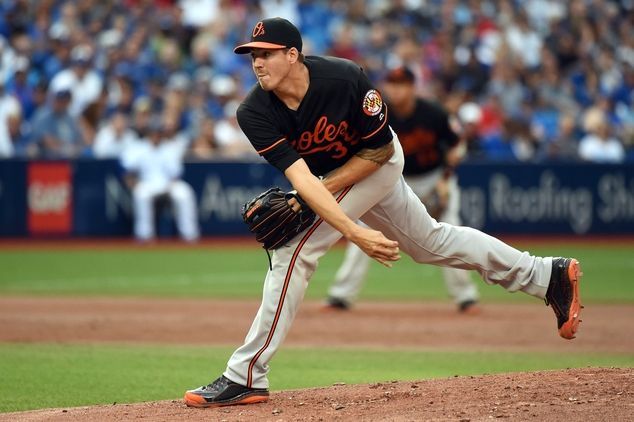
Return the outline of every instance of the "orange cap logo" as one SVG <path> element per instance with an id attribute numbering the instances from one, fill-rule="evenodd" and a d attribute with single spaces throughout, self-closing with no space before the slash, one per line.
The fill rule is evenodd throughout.
<path id="1" fill-rule="evenodd" d="M 265 32 L 262 20 L 255 25 L 255 26 L 252 33 L 252 37 L 257 37 L 263 35 Z"/>

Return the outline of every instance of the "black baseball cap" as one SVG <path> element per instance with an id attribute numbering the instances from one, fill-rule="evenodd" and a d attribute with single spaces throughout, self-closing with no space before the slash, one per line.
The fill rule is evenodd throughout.
<path id="1" fill-rule="evenodd" d="M 388 74 L 385 80 L 386 82 L 399 83 L 407 83 L 412 84 L 415 80 L 415 76 L 413 72 L 408 68 L 404 66 L 400 66 L 391 70 Z"/>
<path id="2" fill-rule="evenodd" d="M 302 39 L 299 30 L 289 21 L 279 17 L 261 20 L 253 28 L 251 40 L 249 43 L 238 46 L 234 49 L 234 53 L 239 54 L 248 54 L 252 48 L 276 49 L 290 48 L 295 47 L 300 53 L 302 50 Z"/>

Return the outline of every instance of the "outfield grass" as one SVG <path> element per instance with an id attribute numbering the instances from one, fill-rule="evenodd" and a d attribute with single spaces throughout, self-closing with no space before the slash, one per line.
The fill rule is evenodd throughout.
<path id="1" fill-rule="evenodd" d="M 242 249 L 155 249 L 141 248 L 137 249 L 88 251 L 80 250 L 36 250 L 0 251 L 0 295 L 123 296 L 152 297 L 241 298 L 260 299 L 262 282 L 268 266 L 268 260 L 264 251 L 256 246 Z M 580 260 L 584 275 L 582 282 L 584 303 L 634 303 L 634 247 L 602 245 L 559 245 L 553 246 L 513 246 L 539 256 L 574 256 Z M 439 267 L 417 264 L 405 257 L 390 270 L 373 261 L 366 285 L 361 296 L 361 300 L 416 300 L 436 301 L 448 299 Z M 306 295 L 306 299 L 320 299 L 326 294 L 327 288 L 343 258 L 343 248 L 336 247 L 320 260 L 319 268 L 311 281 Z M 528 296 L 520 294 L 510 295 L 497 286 L 488 286 L 475 274 L 484 301 L 503 301 L 532 300 Z"/>
<path id="2" fill-rule="evenodd" d="M 222 373 L 234 347 L 97 345 L 19 344 L 0 344 L 0 357 L 3 367 L 0 385 L 0 413 L 56 407 L 70 407 L 100 404 L 127 403 L 182 398 L 185 391 L 210 382 Z M 461 375 L 469 375 L 592 366 L 634 366 L 634 355 L 495 353 L 495 359 L 488 353 L 472 352 L 388 351 L 282 348 L 271 363 L 270 390 L 281 390 L 330 385 L 338 381 L 353 384 L 397 380 L 414 380 Z"/>
<path id="3" fill-rule="evenodd" d="M 268 264 L 265 252 L 256 246 L 242 249 L 194 248 L 161 249 L 147 248 L 116 250 L 38 250 L 0 251 L 0 295 L 44 296 L 181 297 L 194 298 L 260 298 L 263 280 Z M 121 345 L 0 344 L 0 412 L 59 407 L 146 401 L 180 398 L 185 390 L 210 382 L 223 371 L 233 347 Z M 395 379 L 408 380 L 450 376 L 591 366 L 634 366 L 634 355 L 580 354 L 539 354 L 432 351 L 302 349 L 282 348 L 271 363 L 271 389 L 276 390 L 331 385 L 335 382 L 362 383 Z M 582 287 L 584 303 L 634 304 L 634 246 L 608 245 L 515 245 L 538 256 L 574 256 L 580 260 L 583 272 Z M 439 268 L 427 265 L 418 265 L 406 257 L 390 270 L 374 262 L 360 300 L 445 301 L 447 297 Z M 305 296 L 310 300 L 323 298 L 335 272 L 343 259 L 343 248 L 336 247 L 323 258 Z M 530 301 L 531 297 L 520 294 L 510 295 L 497 286 L 488 286 L 479 281 L 483 302 Z"/>

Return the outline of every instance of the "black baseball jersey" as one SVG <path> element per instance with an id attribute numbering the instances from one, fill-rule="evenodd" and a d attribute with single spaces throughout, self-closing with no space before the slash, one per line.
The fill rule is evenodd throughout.
<path id="1" fill-rule="evenodd" d="M 303 158 L 313 174 L 320 176 L 341 166 L 363 148 L 375 149 L 391 142 L 392 134 L 387 124 L 387 109 L 380 94 L 358 65 L 351 61 L 332 57 L 309 56 L 304 60 L 310 75 L 310 86 L 297 111 L 291 110 L 272 92 L 265 91 L 256 83 L 236 112 L 239 125 L 259 154 L 282 172 L 299 159 Z"/>
<path id="2" fill-rule="evenodd" d="M 440 105 L 426 100 L 418 98 L 414 112 L 410 116 L 404 117 L 391 113 L 389 120 L 389 124 L 396 133 L 403 148 L 405 159 L 403 175 L 417 175 L 429 172 L 445 164 L 446 151 L 458 143 L 458 137 L 449 126 L 448 114 Z"/>

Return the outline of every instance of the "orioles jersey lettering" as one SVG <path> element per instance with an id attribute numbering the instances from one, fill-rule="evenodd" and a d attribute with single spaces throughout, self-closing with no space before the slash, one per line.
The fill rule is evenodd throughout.
<path id="1" fill-rule="evenodd" d="M 301 134 L 298 140 L 291 142 L 291 146 L 296 149 L 302 154 L 311 153 L 311 150 L 323 150 L 323 147 L 315 147 L 315 143 L 318 145 L 324 142 L 333 142 L 342 137 L 343 141 L 351 145 L 355 145 L 360 139 L 357 129 L 348 134 L 348 124 L 345 120 L 336 125 L 328 122 L 327 116 L 322 116 L 318 121 L 315 127 L 312 131 L 306 131 Z M 340 141 L 336 142 L 343 147 L 344 144 Z"/>
<path id="2" fill-rule="evenodd" d="M 304 63 L 309 70 L 310 82 L 308 90 L 297 110 L 291 110 L 272 92 L 263 91 L 258 83 L 251 90 L 237 111 L 238 122 L 258 153 L 282 172 L 299 159 L 304 159 L 313 174 L 322 175 L 339 167 L 363 148 L 375 149 L 392 141 L 392 135 L 387 123 L 389 118 L 386 106 L 380 94 L 358 65 L 351 61 L 332 57 L 307 56 Z M 357 107 L 342 107 L 341 104 L 357 104 Z"/>

